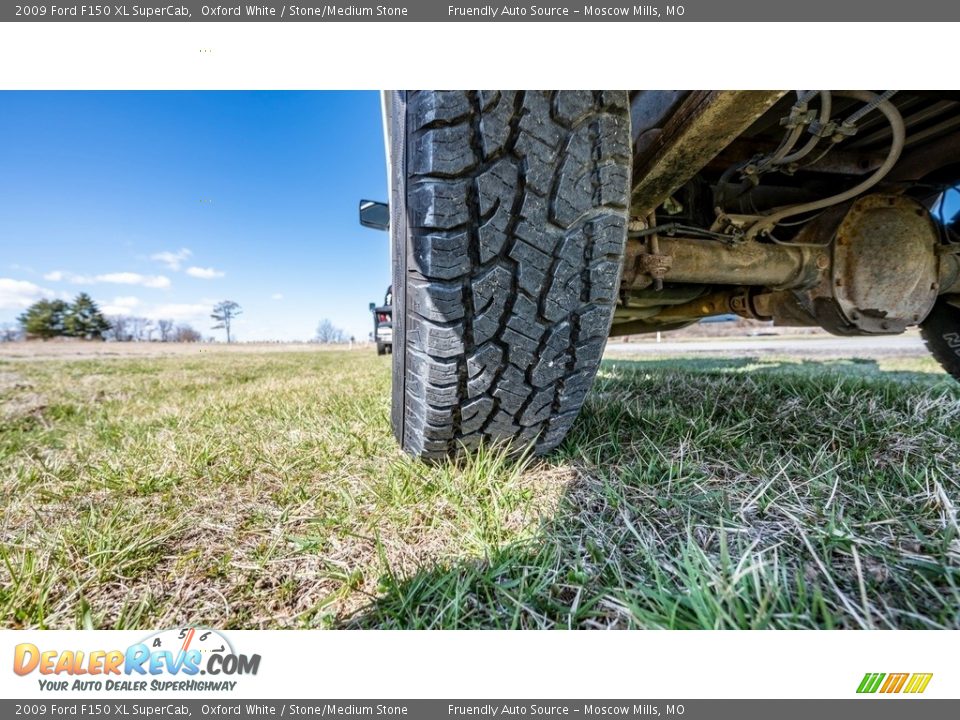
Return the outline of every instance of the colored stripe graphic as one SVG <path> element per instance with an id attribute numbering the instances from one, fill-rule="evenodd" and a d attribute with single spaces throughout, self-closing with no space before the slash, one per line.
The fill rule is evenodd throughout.
<path id="1" fill-rule="evenodd" d="M 880 690 L 881 693 L 899 693 L 909 677 L 909 673 L 890 673 Z"/>
<path id="2" fill-rule="evenodd" d="M 866 673 L 857 690 L 857 693 L 875 693 L 879 687 L 881 682 L 886 675 L 883 673 Z"/>
<path id="3" fill-rule="evenodd" d="M 859 694 L 871 694 L 875 693 L 888 694 L 906 693 L 913 694 L 923 693 L 932 679 L 933 673 L 892 673 L 888 674 L 880 673 L 866 673 L 856 691 Z"/>
<path id="4" fill-rule="evenodd" d="M 912 676 L 904 692 L 907 693 L 923 693 L 932 678 L 933 673 L 915 673 Z"/>

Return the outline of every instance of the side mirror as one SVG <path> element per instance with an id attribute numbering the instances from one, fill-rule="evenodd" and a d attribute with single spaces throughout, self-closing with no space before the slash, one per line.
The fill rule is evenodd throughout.
<path id="1" fill-rule="evenodd" d="M 390 221 L 390 214 L 388 204 L 380 202 L 368 200 L 361 200 L 359 206 L 359 221 L 362 226 L 373 229 L 385 231 L 389 229 Z"/>
<path id="2" fill-rule="evenodd" d="M 374 302 L 370 302 L 369 305 L 369 309 L 370 311 L 374 311 L 376 307 L 376 305 Z"/>

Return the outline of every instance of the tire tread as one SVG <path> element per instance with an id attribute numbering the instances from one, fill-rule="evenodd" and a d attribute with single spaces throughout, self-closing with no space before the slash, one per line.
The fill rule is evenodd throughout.
<path id="1" fill-rule="evenodd" d="M 560 443 L 577 416 L 599 366 L 616 298 L 626 235 L 630 164 L 629 116 L 626 93 L 601 91 L 475 92 L 408 92 L 406 117 L 407 283 L 402 445 L 407 452 L 425 459 L 441 459 L 486 442 L 509 441 L 518 449 L 533 443 L 536 453 L 547 452 Z"/>

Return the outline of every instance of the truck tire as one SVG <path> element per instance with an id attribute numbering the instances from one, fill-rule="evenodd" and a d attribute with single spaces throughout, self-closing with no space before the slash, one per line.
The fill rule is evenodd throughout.
<path id="1" fill-rule="evenodd" d="M 920 327 L 922 337 L 927 347 L 946 372 L 955 379 L 960 380 L 960 308 L 948 302 L 944 298 L 940 298 Z"/>
<path id="2" fill-rule="evenodd" d="M 377 348 L 377 354 L 380 356 L 386 355 L 386 346 L 384 343 L 378 342 L 376 346 Z"/>
<path id="3" fill-rule="evenodd" d="M 400 91 L 391 101 L 391 232 L 394 280 L 394 340 L 392 424 L 402 448 L 414 457 L 437 461 L 492 442 L 544 454 L 558 445 L 575 420 L 599 366 L 617 297 L 627 229 L 631 152 L 628 96 L 621 91 Z"/>

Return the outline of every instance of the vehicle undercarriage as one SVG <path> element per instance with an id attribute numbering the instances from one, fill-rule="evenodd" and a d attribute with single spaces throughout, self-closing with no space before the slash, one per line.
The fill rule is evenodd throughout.
<path id="1" fill-rule="evenodd" d="M 960 247 L 954 226 L 943 216 L 943 198 L 960 179 L 960 99 L 950 94 L 900 91 L 693 92 L 639 91 L 630 94 L 634 167 L 629 229 L 622 279 L 611 331 L 612 336 L 678 328 L 707 316 L 728 313 L 790 325 L 816 325 L 840 335 L 897 333 L 926 319 L 938 297 L 960 293 Z"/>

